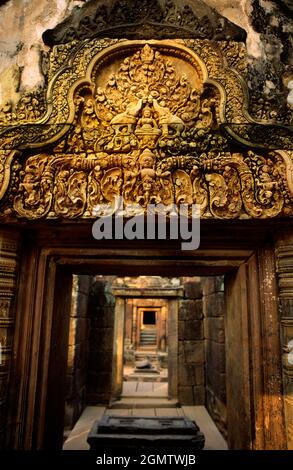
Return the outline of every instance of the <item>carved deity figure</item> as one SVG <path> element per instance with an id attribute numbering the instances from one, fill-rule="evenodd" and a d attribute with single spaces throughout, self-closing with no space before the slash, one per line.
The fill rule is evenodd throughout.
<path id="1" fill-rule="evenodd" d="M 157 140 L 161 132 L 156 121 L 153 117 L 153 113 L 148 104 L 142 111 L 142 117 L 138 120 L 137 125 L 135 130 L 135 134 L 140 141 L 140 145 L 142 148 L 145 147 L 154 148 Z"/>
<path id="2" fill-rule="evenodd" d="M 156 122 L 153 118 L 151 109 L 148 107 L 147 107 L 143 109 L 142 113 L 142 117 L 138 120 L 137 124 L 137 128 L 147 130 L 151 129 L 156 128 L 158 127 Z"/>
<path id="3" fill-rule="evenodd" d="M 140 175 L 142 183 L 143 195 L 137 198 L 138 203 L 142 201 L 148 202 L 153 192 L 153 188 L 155 184 L 156 175 L 155 166 L 155 156 L 150 149 L 146 148 L 142 153 L 139 160 L 140 166 Z"/>
<path id="4" fill-rule="evenodd" d="M 98 123 L 98 121 L 95 110 L 95 105 L 94 101 L 92 97 L 87 97 L 84 101 L 84 105 L 83 112 L 81 120 L 82 126 L 86 128 L 93 128 L 97 127 Z"/>

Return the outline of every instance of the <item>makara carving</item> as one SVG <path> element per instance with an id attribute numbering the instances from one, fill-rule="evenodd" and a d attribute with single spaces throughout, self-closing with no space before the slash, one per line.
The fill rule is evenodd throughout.
<path id="1" fill-rule="evenodd" d="M 225 44 L 222 49 L 230 52 L 229 60 L 234 62 L 234 69 L 224 68 L 222 55 L 206 41 L 108 41 L 87 44 L 84 49 L 66 46 L 63 52 L 70 62 L 72 68 L 76 63 L 76 73 L 69 73 L 65 63 L 53 77 L 50 86 L 52 97 L 51 114 L 31 125 L 27 133 L 21 128 L 7 130 L 1 147 L 2 181 L 2 197 L 1 213 L 3 218 L 20 217 L 29 219 L 50 218 L 94 218 L 99 205 L 113 201 L 116 196 L 123 196 L 125 204 L 138 204 L 143 207 L 150 203 L 177 204 L 199 204 L 203 218 L 266 218 L 292 215 L 293 173 L 291 152 L 254 150 L 245 145 L 247 134 L 238 141 L 234 139 L 232 127 L 230 134 L 221 132 L 221 128 L 231 121 L 236 125 L 251 126 L 252 122 L 245 113 L 245 93 L 237 70 L 243 70 L 243 57 L 241 45 L 233 49 Z M 59 68 L 60 58 L 55 50 L 50 69 Z M 199 56 L 204 51 L 206 63 Z"/>

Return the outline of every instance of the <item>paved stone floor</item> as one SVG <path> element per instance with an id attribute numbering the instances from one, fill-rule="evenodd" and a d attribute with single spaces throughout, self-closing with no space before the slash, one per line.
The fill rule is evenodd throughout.
<path id="1" fill-rule="evenodd" d="M 184 416 L 184 411 L 180 408 L 175 407 L 173 408 L 142 408 L 120 409 L 107 409 L 105 412 L 106 415 L 132 416 L 141 417 L 145 416 L 150 417 L 165 417 Z"/>
<path id="2" fill-rule="evenodd" d="M 168 382 L 160 382 L 152 381 L 154 382 L 136 381 L 128 381 L 123 383 L 122 397 L 127 397 L 167 397 L 168 395 Z"/>
<path id="3" fill-rule="evenodd" d="M 148 408 L 135 408 L 135 401 L 132 407 L 121 409 L 107 409 L 102 406 L 88 406 L 83 412 L 80 418 L 69 435 L 63 446 L 63 450 L 88 450 L 89 447 L 86 441 L 89 432 L 94 422 L 100 418 L 105 413 L 108 415 L 133 416 L 163 416 L 167 417 L 176 416 L 185 416 L 196 421 L 201 430 L 205 435 L 206 441 L 205 450 L 227 450 L 227 445 L 224 439 L 216 427 L 204 406 L 185 406 L 177 408 L 167 408 L 151 407 L 151 398 L 148 401 Z M 154 399 L 154 405 L 157 403 Z"/>

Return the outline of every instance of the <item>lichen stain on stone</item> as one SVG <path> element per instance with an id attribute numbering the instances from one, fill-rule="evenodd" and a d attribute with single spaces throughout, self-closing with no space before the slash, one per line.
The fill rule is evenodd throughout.
<path id="1" fill-rule="evenodd" d="M 8 100 L 14 103 L 18 101 L 19 97 L 17 87 L 12 79 L 17 67 L 20 74 L 20 87 L 21 91 L 32 90 L 44 85 L 44 77 L 40 65 L 41 52 L 47 49 L 44 45 L 42 39 L 42 34 L 47 28 L 51 28 L 55 26 L 69 14 L 74 6 L 83 3 L 70 0 L 43 0 L 23 1 L 11 0 L 0 7 L 0 41 L 1 45 L 0 58 L 0 104 L 4 104 Z"/>

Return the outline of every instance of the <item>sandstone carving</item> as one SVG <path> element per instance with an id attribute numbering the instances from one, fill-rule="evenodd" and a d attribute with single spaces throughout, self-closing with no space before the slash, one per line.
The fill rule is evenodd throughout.
<path id="1" fill-rule="evenodd" d="M 117 42 L 109 40 L 88 45 L 83 52 L 80 46 L 73 57 L 71 49 L 66 46 L 63 61 L 69 55 L 71 63 L 76 63 L 76 72 L 57 73 L 50 86 L 53 95 L 51 112 L 47 120 L 37 119 L 36 101 L 25 95 L 20 103 L 20 123 L 36 119 L 27 127 L 8 127 L 0 144 L 1 218 L 18 217 L 30 219 L 51 218 L 94 218 L 97 206 L 113 201 L 116 196 L 123 196 L 125 204 L 139 204 L 144 208 L 149 204 L 199 204 L 203 218 L 267 218 L 292 215 L 293 174 L 292 169 L 292 152 L 283 149 L 267 151 L 258 144 L 259 150 L 250 148 L 251 128 L 255 136 L 260 130 L 245 114 L 245 94 L 237 74 L 230 70 L 224 71 L 220 57 L 210 44 L 198 41 L 164 42 L 157 41 Z M 198 57 L 202 48 L 204 52 L 201 63 Z M 57 56 L 53 68 L 61 62 Z M 91 79 L 86 75 L 90 67 Z M 286 141 L 285 133 L 280 138 Z"/>

